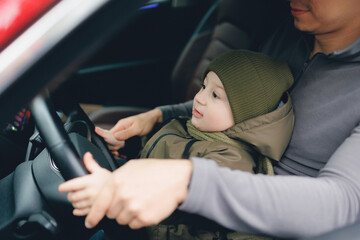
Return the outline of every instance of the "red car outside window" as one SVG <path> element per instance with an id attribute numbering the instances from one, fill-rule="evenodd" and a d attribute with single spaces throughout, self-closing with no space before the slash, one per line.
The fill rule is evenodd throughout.
<path id="1" fill-rule="evenodd" d="M 60 1 L 58 0 L 0 0 L 0 51 L 4 49 L 7 45 L 24 31 L 41 16 L 48 10 L 58 2 Z"/>

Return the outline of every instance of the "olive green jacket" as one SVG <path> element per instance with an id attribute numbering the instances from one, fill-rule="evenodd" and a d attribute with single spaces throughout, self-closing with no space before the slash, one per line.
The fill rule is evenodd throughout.
<path id="1" fill-rule="evenodd" d="M 243 148 L 237 148 L 226 143 L 203 141 L 197 141 L 189 135 L 186 129 L 185 121 L 181 119 L 175 119 L 171 121 L 154 134 L 146 144 L 140 154 L 140 158 L 167 158 L 174 159 L 198 157 L 215 160 L 218 165 L 250 172 L 257 172 L 256 167 L 258 163 L 264 156 L 276 161 L 279 161 L 287 146 L 291 136 L 294 123 L 294 115 L 291 100 L 287 93 L 287 100 L 284 105 L 269 113 L 237 124 L 224 132 L 229 137 L 243 143 Z"/>

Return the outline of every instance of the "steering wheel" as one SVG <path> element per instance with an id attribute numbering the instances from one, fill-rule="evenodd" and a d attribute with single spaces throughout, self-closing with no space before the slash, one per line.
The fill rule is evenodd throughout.
<path id="1" fill-rule="evenodd" d="M 40 135 L 43 139 L 47 148 L 62 176 L 66 180 L 86 175 L 87 171 L 79 154 L 70 138 L 72 133 L 67 133 L 62 122 L 57 114 L 48 94 L 44 93 L 37 96 L 30 105 L 30 109 Z M 80 121 L 84 121 L 90 130 L 91 140 L 91 145 L 88 140 L 89 139 L 84 138 L 83 147 L 88 151 L 95 148 L 102 153 L 102 157 L 103 162 L 99 162 L 100 159 L 95 158 L 102 167 L 105 160 L 106 161 L 108 170 L 115 170 L 118 164 L 114 160 L 103 139 L 96 134 L 94 125 L 77 103 L 71 103 L 70 106 L 66 106 L 66 114 L 69 122 Z M 116 221 L 105 218 L 99 224 L 99 229 L 103 229 L 106 231 L 108 236 L 125 236 L 131 239 L 142 239 L 146 235 L 145 230 L 133 230 L 126 226 L 118 225 Z M 101 157 L 98 153 L 97 157 Z"/>
<path id="2" fill-rule="evenodd" d="M 49 152 L 52 157 L 54 162 L 65 180 L 86 175 L 87 171 L 84 166 L 82 159 L 70 139 L 68 134 L 65 130 L 62 122 L 57 114 L 48 94 L 49 93 L 44 93 L 38 95 L 32 102 L 30 106 L 31 113 L 34 118 L 36 125 L 41 137 L 42 137 Z M 108 169 L 113 170 L 117 168 L 117 165 L 108 149 L 104 140 L 95 133 L 95 128 L 91 121 L 78 104 L 72 104 L 70 108 L 66 109 L 68 118 L 71 121 L 79 120 L 83 121 L 88 125 L 90 130 L 91 140 L 101 151 L 108 164 Z"/>

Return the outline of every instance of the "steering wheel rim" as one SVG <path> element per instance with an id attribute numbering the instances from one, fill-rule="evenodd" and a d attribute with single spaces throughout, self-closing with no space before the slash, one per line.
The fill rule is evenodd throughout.
<path id="1" fill-rule="evenodd" d="M 39 94 L 31 103 L 29 107 L 40 135 L 43 139 L 48 150 L 54 162 L 65 180 L 69 180 L 73 178 L 84 176 L 88 173 L 84 165 L 82 160 L 64 127 L 63 123 L 60 119 L 56 112 L 48 93 Z M 97 229 L 102 229 L 106 231 L 108 236 L 118 236 L 118 234 L 129 236 L 134 236 L 136 237 L 131 239 L 139 239 L 136 235 L 144 235 L 143 231 L 136 231 L 131 229 L 127 226 L 121 226 L 114 220 L 105 218 L 98 224 Z M 69 114 L 73 114 L 78 116 L 71 116 L 75 122 L 77 120 L 82 120 L 88 123 L 90 128 L 90 132 L 96 134 L 94 131 L 94 126 L 91 121 L 78 105 L 72 104 Z M 109 154 L 111 154 L 102 138 L 98 137 L 103 143 Z M 116 164 L 114 159 L 112 164 Z"/>
<path id="2" fill-rule="evenodd" d="M 87 174 L 88 172 L 85 167 L 82 160 L 64 128 L 62 122 L 56 112 L 48 93 L 41 93 L 30 103 L 30 109 L 36 125 L 41 137 L 42 137 L 49 152 L 52 157 L 54 162 L 65 180 L 83 176 Z M 111 163 L 111 168 L 116 168 L 115 162 L 113 159 Z M 87 123 L 91 122 L 88 118 L 84 119 Z M 94 131 L 94 126 L 90 125 L 91 131 Z M 87 116 L 84 112 L 81 117 Z M 105 158 L 109 158 L 105 156 Z"/>

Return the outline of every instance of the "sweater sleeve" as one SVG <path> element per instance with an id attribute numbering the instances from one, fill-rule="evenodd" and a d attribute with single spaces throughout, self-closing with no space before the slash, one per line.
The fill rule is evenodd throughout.
<path id="1" fill-rule="evenodd" d="M 162 121 L 165 122 L 166 122 L 174 118 L 181 116 L 191 116 L 192 112 L 192 109 L 193 101 L 191 100 L 184 103 L 176 104 L 172 105 L 168 105 L 157 107 L 161 110 L 162 114 Z"/>
<path id="2" fill-rule="evenodd" d="M 192 159 L 194 166 L 187 200 L 180 206 L 181 210 L 202 215 L 211 219 L 231 229 L 243 232 L 267 234 L 278 237 L 306 237 L 318 235 L 352 223 L 359 219 L 360 195 L 360 165 L 359 161 L 360 151 L 360 127 L 358 126 L 336 151 L 316 178 L 300 176 L 275 176 L 255 175 L 245 172 L 218 167 L 215 162 L 204 159 L 196 158 Z"/>

